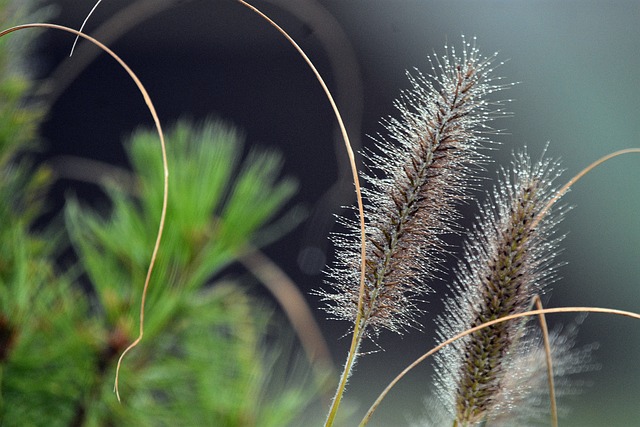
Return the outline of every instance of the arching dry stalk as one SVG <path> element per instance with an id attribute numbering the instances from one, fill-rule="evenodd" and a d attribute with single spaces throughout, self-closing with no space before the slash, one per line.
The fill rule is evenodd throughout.
<path id="1" fill-rule="evenodd" d="M 335 103 L 334 99 L 324 81 L 312 62 L 295 41 L 280 27 L 266 15 L 258 9 L 250 4 L 242 0 L 238 0 L 238 2 L 259 15 L 280 32 L 294 47 L 300 54 L 310 67 L 324 90 L 331 105 L 335 113 L 344 140 L 353 174 L 360 211 L 362 212 L 362 206 L 359 181 L 355 164 L 355 158 L 344 123 Z M 115 390 L 119 400 L 120 399 L 118 391 L 118 374 L 122 359 L 129 350 L 138 344 L 143 335 L 144 307 L 146 296 L 146 290 L 148 286 L 148 279 L 147 279 L 143 293 L 141 305 L 141 322 L 140 335 L 129 348 L 124 351 L 118 362 L 115 385 Z M 77 35 L 69 55 L 72 55 L 79 37 L 87 38 L 93 42 L 93 39 L 81 33 L 87 22 L 102 0 L 98 0 L 94 5 L 82 24 L 80 31 L 70 30 Z M 166 190 L 161 220 L 161 224 L 164 224 L 164 218 L 166 210 Z M 158 244 L 154 250 L 154 254 L 152 260 L 152 265 L 160 242 L 158 238 Z M 163 159 L 166 168 L 166 156 Z M 362 224 L 362 233 L 364 233 L 364 224 Z M 364 245 L 362 249 L 364 252 Z"/>
<path id="2" fill-rule="evenodd" d="M 539 318 L 540 327 L 543 343 L 547 373 L 547 383 L 549 391 L 550 409 L 550 414 L 552 427 L 558 427 L 558 417 L 555 384 L 552 351 L 549 333 L 545 315 L 540 313 Z M 534 304 L 536 309 L 541 310 L 543 309 L 542 301 L 539 295 L 534 296 Z"/>
<path id="3" fill-rule="evenodd" d="M 555 194 L 554 182 L 558 175 L 556 163 L 546 160 L 532 164 L 527 154 L 517 156 L 510 174 L 504 171 L 502 183 L 494 192 L 496 196 L 483 204 L 479 222 L 469 235 L 453 289 L 454 295 L 445 302 L 444 314 L 438 318 L 438 336 L 443 340 L 460 332 L 488 321 L 528 310 L 535 295 L 543 293 L 546 285 L 554 279 L 554 260 L 560 239 L 554 236 L 554 228 L 562 217 L 561 213 L 547 214 L 534 229 L 532 225 L 538 214 Z M 458 426 L 467 426 L 493 420 L 514 408 L 513 401 L 522 391 L 507 389 L 506 384 L 513 386 L 510 377 L 517 375 L 519 355 L 529 349 L 526 326 L 523 322 L 506 322 L 484 329 L 446 348 L 436 356 L 437 370 L 436 382 L 443 405 L 451 413 Z"/>
<path id="4" fill-rule="evenodd" d="M 123 352 L 119 358 L 116 370 L 114 388 L 118 400 L 120 400 L 119 389 L 119 373 L 121 364 L 124 356 L 142 340 L 144 333 L 145 304 L 147 292 L 162 238 L 166 216 L 168 196 L 168 181 L 169 177 L 167 157 L 164 136 L 158 115 L 149 95 L 144 86 L 136 75 L 122 59 L 106 46 L 97 40 L 76 30 L 59 25 L 42 23 L 34 23 L 14 27 L 0 32 L 0 37 L 15 31 L 31 28 L 47 28 L 65 31 L 87 40 L 94 44 L 115 59 L 118 63 L 127 73 L 134 82 L 141 93 L 154 122 L 159 137 L 162 154 L 163 168 L 163 201 L 157 235 L 145 279 L 140 306 L 139 325 L 139 335 Z"/>
<path id="5" fill-rule="evenodd" d="M 362 427 L 366 426 L 377 409 L 384 399 L 400 380 L 421 363 L 444 348 L 461 339 L 489 327 L 505 322 L 526 317 L 552 314 L 559 313 L 596 313 L 616 315 L 630 318 L 640 320 L 640 313 L 621 310 L 598 307 L 563 307 L 532 310 L 523 313 L 519 313 L 492 320 L 467 330 L 457 335 L 450 338 L 436 346 L 421 356 L 409 365 L 390 382 L 375 400 L 358 426 Z"/>
<path id="6" fill-rule="evenodd" d="M 284 36 L 287 40 L 297 51 L 309 66 L 313 72 L 324 91 L 337 119 L 345 145 L 354 182 L 359 216 L 360 256 L 359 280 L 355 283 L 359 283 L 356 305 L 361 308 L 364 300 L 365 278 L 365 261 L 366 243 L 364 213 L 360 182 L 354 154 L 344 122 L 331 93 L 314 64 L 302 49 L 289 34 L 266 15 L 254 6 L 243 0 L 236 0 L 241 4 L 260 16 Z M 355 360 L 359 343 L 358 322 L 357 320 L 348 357 L 328 416 L 327 425 L 331 425 L 338 409 L 351 367 Z M 362 312 L 358 309 L 358 313 Z"/>

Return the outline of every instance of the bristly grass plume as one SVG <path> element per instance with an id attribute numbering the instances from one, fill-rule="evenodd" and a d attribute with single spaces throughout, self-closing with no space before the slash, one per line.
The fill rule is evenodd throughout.
<path id="1" fill-rule="evenodd" d="M 417 316 L 420 312 L 416 304 L 417 300 L 431 292 L 429 281 L 436 275 L 447 248 L 440 236 L 454 232 L 457 215 L 456 205 L 469 197 L 467 191 L 473 181 L 473 171 L 486 159 L 479 151 L 489 143 L 488 133 L 493 132 L 487 123 L 505 113 L 487 100 L 487 96 L 506 87 L 497 83 L 500 79 L 492 76 L 494 56 L 482 56 L 476 46 L 463 38 L 462 54 L 458 56 L 454 48 L 447 48 L 448 54 L 441 58 L 435 56 L 430 58 L 432 75 L 409 76 L 411 87 L 394 103 L 400 114 L 400 119 L 391 118 L 384 122 L 389 137 L 378 139 L 374 150 L 365 153 L 369 171 L 364 177 L 369 186 L 361 191 L 366 201 L 363 213 L 366 233 L 362 240 L 359 226 L 351 220 L 343 219 L 343 223 L 350 231 L 342 235 L 335 235 L 336 262 L 329 271 L 331 291 L 322 290 L 317 292 L 327 304 L 326 310 L 334 317 L 351 323 L 353 329 L 351 347 L 325 426 L 332 425 L 364 337 L 376 337 L 383 328 L 401 334 L 408 326 L 418 326 Z"/>
<path id="2" fill-rule="evenodd" d="M 432 75 L 409 76 L 411 86 L 395 104 L 400 115 L 399 119 L 391 118 L 384 122 L 389 137 L 377 139 L 375 150 L 365 153 L 369 173 L 363 175 L 369 186 L 362 191 L 365 198 L 365 219 L 367 228 L 365 286 L 358 328 L 363 336 L 377 335 L 382 328 L 400 333 L 409 325 L 416 325 L 416 299 L 430 292 L 429 280 L 436 275 L 446 246 L 439 236 L 454 232 L 454 222 L 457 217 L 456 204 L 468 197 L 467 191 L 472 182 L 472 172 L 485 158 L 479 151 L 490 142 L 488 122 L 505 113 L 487 101 L 487 95 L 504 88 L 492 74 L 495 55 L 488 57 L 481 55 L 476 45 L 463 39 L 462 55 L 457 55 L 454 48 L 447 48 L 448 56 L 431 58 Z M 334 236 L 337 253 L 335 265 L 329 271 L 331 290 L 318 292 L 327 303 L 327 311 L 336 318 L 354 323 L 358 313 L 360 262 L 360 241 L 357 223 L 342 219 L 351 232 Z"/>
<path id="3" fill-rule="evenodd" d="M 555 277 L 558 244 L 563 237 L 556 234 L 556 226 L 563 217 L 563 208 L 557 208 L 539 217 L 555 194 L 554 181 L 560 175 L 557 162 L 543 159 L 533 163 L 527 154 L 516 155 L 511 174 L 503 170 L 503 181 L 494 192 L 495 197 L 485 202 L 481 209 L 479 222 L 470 233 L 452 290 L 454 295 L 445 302 L 444 314 L 437 319 L 439 336 L 443 341 L 467 329 L 501 317 L 530 310 L 535 296 L 540 294 Z M 544 353 L 539 340 L 524 320 L 513 320 L 488 327 L 450 345 L 436 356 L 436 381 L 440 398 L 455 426 L 469 426 L 489 421 L 493 423 L 508 414 L 511 423 L 517 414 L 509 413 L 516 408 L 527 408 L 527 404 L 516 404 L 536 391 L 530 378 L 541 373 L 545 385 Z M 559 363 L 565 373 L 575 371 L 571 366 L 588 356 L 588 352 L 579 357 L 574 357 L 569 346 L 559 345 L 568 340 L 556 335 L 552 352 L 561 357 Z M 531 359 L 535 353 L 542 357 L 534 363 Z M 533 366 L 543 367 L 533 373 Z"/>

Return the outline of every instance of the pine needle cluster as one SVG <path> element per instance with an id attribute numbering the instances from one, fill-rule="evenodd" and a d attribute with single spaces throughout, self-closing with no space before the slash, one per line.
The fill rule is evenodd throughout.
<path id="1" fill-rule="evenodd" d="M 37 146 L 37 131 L 45 106 L 32 100 L 33 83 L 23 66 L 29 59 L 26 45 L 32 33 L 24 31 L 1 38 L 0 50 L 0 426 L 167 425 L 212 425 L 237 426 L 302 424 L 303 411 L 315 397 L 319 387 L 307 370 L 308 366 L 270 310 L 232 277 L 223 280 L 217 275 L 223 267 L 238 260 L 248 246 L 257 247 L 279 237 L 301 218 L 297 209 L 288 209 L 288 214 L 280 215 L 296 190 L 296 182 L 281 175 L 282 158 L 275 152 L 253 149 L 243 156 L 243 134 L 229 124 L 210 119 L 198 124 L 183 120 L 172 126 L 167 134 L 171 180 L 167 229 L 149 292 L 148 341 L 123 369 L 122 391 L 127 400 L 120 405 L 113 392 L 113 378 L 117 358 L 136 336 L 135 312 L 156 233 L 163 195 L 163 165 L 156 134 L 141 130 L 132 135 L 126 145 L 132 170 L 123 172 L 107 166 L 100 177 L 90 176 L 101 183 L 109 208 L 98 212 L 69 196 L 62 218 L 34 227 L 45 211 L 44 196 L 56 176 L 47 163 L 34 167 L 31 150 Z M 30 14 L 36 1 L 0 1 L 0 21 L 7 26 L 35 18 Z M 68 256 L 72 249 L 77 256 L 75 264 Z M 126 175 L 126 180 L 110 179 Z M 272 334 L 278 324 L 278 337 Z"/>

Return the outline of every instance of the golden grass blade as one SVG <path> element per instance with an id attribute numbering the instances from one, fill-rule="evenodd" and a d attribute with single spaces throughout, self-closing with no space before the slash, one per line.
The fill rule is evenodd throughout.
<path id="1" fill-rule="evenodd" d="M 369 409 L 360 423 L 360 427 L 366 426 L 375 411 L 386 396 L 395 385 L 408 373 L 414 368 L 429 357 L 451 343 L 473 333 L 496 324 L 519 318 L 540 315 L 558 313 L 598 313 L 618 315 L 635 319 L 640 320 L 640 313 L 632 312 L 621 310 L 597 307 L 560 307 L 556 308 L 538 309 L 511 315 L 490 321 L 469 329 L 445 341 L 427 352 L 413 362 L 392 380 L 379 396 Z"/>
<path id="2" fill-rule="evenodd" d="M 589 165 L 568 181 L 563 187 L 559 189 L 557 193 L 541 211 L 536 218 L 532 227 L 536 226 L 552 206 L 556 202 L 577 182 L 587 174 L 597 167 L 611 159 L 622 155 L 634 153 L 640 153 L 640 148 L 630 148 L 617 151 L 604 156 L 595 161 Z"/>
<path id="3" fill-rule="evenodd" d="M 366 256 L 364 211 L 357 167 L 355 161 L 355 157 L 343 120 L 332 95 L 319 72 L 313 63 L 303 50 L 287 32 L 266 15 L 254 6 L 243 0 L 236 0 L 241 4 L 260 16 L 265 20 L 286 38 L 289 43 L 295 48 L 312 70 L 325 93 L 331 105 L 339 125 L 342 134 L 349 159 L 356 193 L 359 214 L 361 233 L 361 267 L 358 306 L 358 311 L 354 326 L 353 336 L 350 347 L 348 358 L 334 399 L 325 426 L 328 427 L 332 425 L 342 398 L 342 394 L 345 388 L 349 372 L 354 362 L 361 335 L 360 331 L 361 327 L 360 322 L 363 300 L 365 281 Z"/>
<path id="4" fill-rule="evenodd" d="M 551 419 L 551 423 L 553 427 L 558 427 L 558 419 L 557 404 L 555 390 L 553 368 L 553 363 L 551 353 L 551 348 L 547 323 L 544 314 L 539 314 L 539 321 L 541 328 L 546 360 L 547 370 L 547 377 L 549 388 Z M 534 298 L 534 304 L 538 310 L 542 310 L 543 306 L 540 298 L 537 294 Z"/>
<path id="5" fill-rule="evenodd" d="M 119 389 L 119 374 L 122 361 L 125 355 L 132 349 L 142 340 L 144 332 L 144 323 L 145 305 L 147 292 L 162 238 L 166 216 L 168 197 L 168 164 L 164 137 L 160 121 L 155 108 L 147 91 L 137 76 L 123 60 L 109 48 L 97 40 L 76 30 L 60 25 L 44 23 L 33 23 L 13 27 L 0 32 L 0 37 L 13 32 L 30 28 L 46 28 L 64 31 L 86 39 L 97 46 L 116 60 L 127 73 L 134 82 L 140 91 L 147 107 L 152 116 L 160 141 L 162 154 L 164 177 L 164 184 L 163 201 L 158 231 L 148 268 L 144 284 L 140 306 L 139 327 L 139 335 L 123 352 L 118 360 L 115 377 L 114 390 L 119 402 L 120 400 Z"/>

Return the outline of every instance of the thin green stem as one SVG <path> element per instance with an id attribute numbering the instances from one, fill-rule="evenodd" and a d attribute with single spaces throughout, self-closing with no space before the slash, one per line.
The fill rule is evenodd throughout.
<path id="1" fill-rule="evenodd" d="M 343 396 L 346 389 L 346 384 L 353 368 L 362 339 L 364 335 L 364 326 L 365 322 L 362 321 L 362 317 L 361 310 L 358 310 L 358 314 L 356 318 L 350 349 L 336 392 L 325 423 L 325 427 L 329 427 L 333 425 Z"/>

